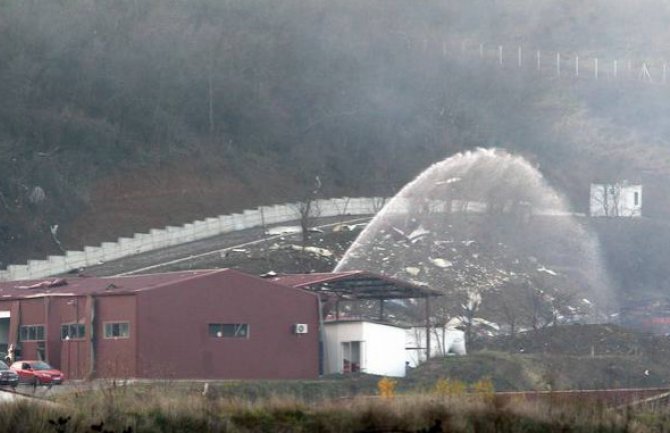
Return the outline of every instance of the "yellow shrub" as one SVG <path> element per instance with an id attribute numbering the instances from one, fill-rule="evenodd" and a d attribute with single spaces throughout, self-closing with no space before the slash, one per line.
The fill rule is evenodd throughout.
<path id="1" fill-rule="evenodd" d="M 436 381 L 434 389 L 435 394 L 444 397 L 451 397 L 460 396 L 464 394 L 466 390 L 466 386 L 463 382 L 456 380 L 452 380 L 445 378 L 441 378 Z"/>
<path id="2" fill-rule="evenodd" d="M 384 377 L 378 381 L 377 385 L 379 393 L 382 398 L 392 399 L 395 395 L 395 389 L 397 381 L 391 379 L 386 377 Z"/>
<path id="3" fill-rule="evenodd" d="M 494 391 L 494 386 L 490 378 L 483 378 L 476 382 L 471 386 L 471 391 L 481 397 L 485 400 L 489 401 L 493 400 L 495 389 Z"/>

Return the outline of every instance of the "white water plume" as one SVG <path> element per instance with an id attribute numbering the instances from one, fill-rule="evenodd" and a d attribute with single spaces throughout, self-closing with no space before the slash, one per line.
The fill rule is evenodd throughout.
<path id="1" fill-rule="evenodd" d="M 584 218 L 573 214 L 563 197 L 547 184 L 541 173 L 522 157 L 494 149 L 480 149 L 455 155 L 429 167 L 391 199 L 354 242 L 334 271 L 359 269 L 382 273 L 425 284 L 444 292 L 444 316 L 460 315 L 458 308 L 473 291 L 481 293 L 483 300 L 477 312 L 480 316 L 507 323 L 512 327 L 534 327 L 572 320 L 594 320 L 598 312 L 614 307 L 611 285 L 604 267 L 597 238 L 586 228 Z"/>

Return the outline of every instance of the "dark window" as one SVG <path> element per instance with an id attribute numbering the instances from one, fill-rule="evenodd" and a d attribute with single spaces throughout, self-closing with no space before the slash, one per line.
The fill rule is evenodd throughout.
<path id="1" fill-rule="evenodd" d="M 639 192 L 634 192 L 634 206 L 638 206 L 639 204 Z"/>
<path id="2" fill-rule="evenodd" d="M 209 337 L 226 338 L 249 338 L 249 324 L 209 324 Z"/>
<path id="3" fill-rule="evenodd" d="M 20 327 L 20 341 L 43 341 L 45 338 L 45 330 L 44 325 L 26 325 Z"/>
<path id="4" fill-rule="evenodd" d="M 61 340 L 72 339 L 85 339 L 85 325 L 72 323 L 73 324 L 63 324 L 61 327 Z"/>
<path id="5" fill-rule="evenodd" d="M 105 324 L 104 338 L 110 339 L 113 338 L 129 338 L 129 322 L 110 322 Z"/>

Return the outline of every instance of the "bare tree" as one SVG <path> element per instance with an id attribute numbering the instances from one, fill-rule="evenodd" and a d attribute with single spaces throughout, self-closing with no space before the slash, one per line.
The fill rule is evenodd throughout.
<path id="1" fill-rule="evenodd" d="M 386 202 L 386 197 L 374 197 L 372 200 L 372 207 L 375 214 L 379 212 L 385 206 Z"/>
<path id="2" fill-rule="evenodd" d="M 61 242 L 58 238 L 57 234 L 59 226 L 60 225 L 56 224 L 50 226 L 50 230 L 51 236 L 54 242 L 62 253 L 65 254 L 66 252 L 65 248 L 63 247 Z"/>
<path id="3" fill-rule="evenodd" d="M 336 207 L 339 218 L 341 224 L 344 220 L 347 214 L 350 201 L 350 197 L 346 197 L 343 205 L 341 209 L 338 205 L 337 201 L 333 201 L 335 207 Z"/>
<path id="4" fill-rule="evenodd" d="M 301 230 L 301 259 L 300 257 L 301 267 L 305 273 L 309 271 L 306 260 L 306 250 L 309 240 L 310 230 L 313 218 L 318 217 L 319 211 L 316 201 L 323 185 L 318 174 L 315 178 L 313 187 L 306 193 L 301 201 L 297 205 L 297 211 L 299 214 L 299 219 Z"/>
<path id="5" fill-rule="evenodd" d="M 615 217 L 620 216 L 620 206 L 622 190 L 621 184 L 604 184 L 600 185 L 594 184 L 591 185 L 591 212 L 592 216 L 597 216 L 601 215 L 607 217 Z"/>
<path id="6" fill-rule="evenodd" d="M 462 309 L 462 318 L 465 328 L 466 340 L 471 341 L 475 317 L 482 303 L 482 297 L 479 289 L 475 287 L 467 288 L 467 297 L 464 303 L 461 305 Z"/>
<path id="7" fill-rule="evenodd" d="M 298 210 L 300 217 L 301 232 L 303 247 L 309 239 L 309 231 L 312 219 L 318 215 L 318 208 L 315 203 L 322 186 L 319 176 L 317 175 L 315 179 L 314 187 L 304 196 L 303 200 L 298 203 Z"/>
<path id="8" fill-rule="evenodd" d="M 543 290 L 540 286 L 537 281 L 529 280 L 526 285 L 527 307 L 529 325 L 536 331 L 551 326 L 557 326 L 561 317 L 566 318 L 578 312 L 577 310 L 571 306 L 575 298 L 575 292 L 563 287 L 559 284 L 552 285 L 551 289 Z M 576 311 L 569 311 L 571 307 Z"/>
<path id="9" fill-rule="evenodd" d="M 519 290 L 517 284 L 508 284 L 498 289 L 497 309 L 496 313 L 500 316 L 500 321 L 508 326 L 510 336 L 513 341 L 520 325 L 521 318 L 520 305 L 518 297 Z"/>

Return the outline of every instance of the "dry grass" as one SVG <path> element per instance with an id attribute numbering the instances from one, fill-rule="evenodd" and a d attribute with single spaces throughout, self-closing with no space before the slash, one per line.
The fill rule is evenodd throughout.
<path id="1" fill-rule="evenodd" d="M 500 403 L 483 395 L 440 396 L 435 394 L 413 395 L 401 394 L 392 399 L 364 397 L 316 402 L 309 402 L 291 397 L 274 396 L 253 401 L 239 398 L 207 397 L 194 388 L 186 391 L 167 385 L 143 385 L 107 387 L 92 391 L 79 391 L 59 396 L 59 406 L 45 407 L 27 403 L 4 405 L 0 407 L 0 431 L 33 432 L 90 432 L 104 421 L 103 430 L 109 432 L 320 432 L 328 433 L 361 432 L 559 432 L 631 432 L 662 431 L 664 415 L 615 411 L 599 408 L 557 406 L 519 401 Z M 59 417 L 63 420 L 70 417 L 66 422 L 58 424 Z"/>

